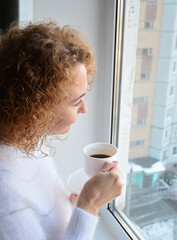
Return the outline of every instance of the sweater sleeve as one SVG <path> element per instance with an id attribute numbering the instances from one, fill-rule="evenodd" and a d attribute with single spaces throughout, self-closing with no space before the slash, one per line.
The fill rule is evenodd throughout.
<path id="1" fill-rule="evenodd" d="M 77 207 L 75 207 L 72 214 L 69 224 L 65 233 L 61 238 L 61 240 L 91 240 L 93 237 L 98 219 L 94 216 L 81 209 Z"/>

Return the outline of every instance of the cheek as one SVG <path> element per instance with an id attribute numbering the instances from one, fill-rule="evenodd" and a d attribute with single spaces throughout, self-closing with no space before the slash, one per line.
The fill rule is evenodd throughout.
<path id="1" fill-rule="evenodd" d="M 77 114 L 78 113 L 74 114 L 73 114 L 71 118 L 72 123 L 75 123 L 76 122 Z"/>
<path id="2" fill-rule="evenodd" d="M 75 123 L 77 116 L 77 111 L 71 111 L 67 116 L 66 118 L 68 119 L 66 120 L 68 124 L 69 123 L 71 124 Z"/>

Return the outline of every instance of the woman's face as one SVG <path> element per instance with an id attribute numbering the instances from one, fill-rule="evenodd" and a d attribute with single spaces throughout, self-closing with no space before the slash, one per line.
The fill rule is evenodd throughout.
<path id="1" fill-rule="evenodd" d="M 81 113 L 86 113 L 87 110 L 84 98 L 85 93 L 86 95 L 87 85 L 87 71 L 85 65 L 83 64 L 78 63 L 75 67 L 74 65 L 72 72 L 71 70 L 71 77 L 75 80 L 76 84 L 71 84 L 69 92 L 69 96 L 65 101 L 61 101 L 59 104 L 54 107 L 54 111 L 56 114 L 53 121 L 54 125 L 52 127 L 52 134 L 63 134 L 67 133 L 70 129 L 71 125 L 75 123 L 78 114 Z"/>

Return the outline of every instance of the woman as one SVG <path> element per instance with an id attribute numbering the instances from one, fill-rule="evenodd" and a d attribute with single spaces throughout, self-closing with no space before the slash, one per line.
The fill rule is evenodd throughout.
<path id="1" fill-rule="evenodd" d="M 120 195 L 123 187 L 119 179 L 117 162 L 111 163 L 105 163 L 100 171 L 85 184 L 79 196 L 72 195 L 68 198 L 61 182 L 55 171 L 50 157 L 43 145 L 45 138 L 49 135 L 62 134 L 68 132 L 71 126 L 76 120 L 78 114 L 87 112 L 84 97 L 88 86 L 92 84 L 95 71 L 94 58 L 89 46 L 84 42 L 78 32 L 69 27 L 60 28 L 52 22 L 47 24 L 31 24 L 24 28 L 12 27 L 7 34 L 1 36 L 0 51 L 0 143 L 0 240 L 28 240 L 87 239 L 92 239 L 97 220 L 98 209 Z"/>

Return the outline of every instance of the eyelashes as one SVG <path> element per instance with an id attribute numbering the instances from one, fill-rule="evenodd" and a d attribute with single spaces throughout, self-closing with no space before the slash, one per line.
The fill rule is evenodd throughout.
<path id="1" fill-rule="evenodd" d="M 76 106 L 77 106 L 81 103 L 82 99 L 77 103 L 73 105 Z"/>
<path id="2" fill-rule="evenodd" d="M 74 105 L 74 106 L 78 106 L 80 103 L 86 99 L 86 93 L 80 100 L 80 101 L 75 104 Z"/>

